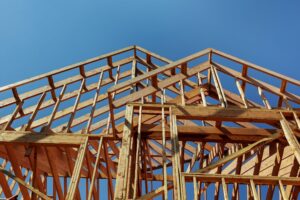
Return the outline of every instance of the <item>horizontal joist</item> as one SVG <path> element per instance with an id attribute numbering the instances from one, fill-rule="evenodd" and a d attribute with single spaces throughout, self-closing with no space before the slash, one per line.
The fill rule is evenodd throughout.
<path id="1" fill-rule="evenodd" d="M 287 118 L 292 118 L 294 114 L 290 111 L 282 110 L 271 110 L 263 108 L 258 109 L 256 108 L 251 108 L 245 109 L 247 108 L 230 107 L 226 108 L 213 106 L 208 107 L 196 106 L 176 106 L 173 110 L 173 114 L 177 115 L 179 119 L 185 118 L 186 119 L 202 119 L 206 120 L 225 121 L 237 121 L 244 122 L 242 121 L 255 122 L 261 122 L 265 123 L 274 122 L 278 122 L 281 118 L 280 112 L 284 112 Z"/>
<path id="2" fill-rule="evenodd" d="M 112 139 L 112 136 L 104 136 L 85 134 L 77 134 L 55 133 L 33 133 L 29 131 L 4 131 L 0 132 L 0 143 L 3 144 L 25 144 L 46 145 L 61 145 L 74 146 L 78 146 L 84 142 L 87 136 L 91 140 L 100 140 L 98 139 L 102 137 L 105 139 Z"/>
<path id="3" fill-rule="evenodd" d="M 209 106 L 205 107 L 201 105 L 191 105 L 183 106 L 171 104 L 167 105 L 167 104 L 163 107 L 172 107 L 172 114 L 177 115 L 178 119 L 203 120 L 222 121 L 233 121 L 246 122 L 244 121 L 253 122 L 271 123 L 278 122 L 282 119 L 280 112 L 282 112 L 287 119 L 293 119 L 293 112 L 288 110 L 278 109 L 273 109 L 271 110 L 263 108 L 247 108 L 233 107 L 235 106 L 225 108 L 217 106 Z M 137 106 L 142 105 L 143 107 L 143 113 L 148 114 L 158 114 L 158 111 L 161 106 L 160 104 L 149 104 L 131 103 L 129 104 Z M 300 112 L 295 113 L 299 116 Z M 168 114 L 168 111 L 165 112 Z"/>
<path id="4" fill-rule="evenodd" d="M 276 185 L 280 184 L 277 182 L 281 181 L 284 185 L 295 185 L 300 186 L 300 178 L 298 177 L 288 177 L 268 176 L 251 176 L 241 175 L 221 174 L 214 174 L 194 173 L 183 173 L 182 175 L 185 177 L 186 181 L 193 181 L 193 177 L 196 177 L 196 179 L 202 182 L 220 182 L 222 178 L 224 178 L 226 183 L 234 183 L 249 184 L 251 179 L 252 180 L 253 180 L 255 184 L 259 184 Z"/>
<path id="5" fill-rule="evenodd" d="M 201 126 L 189 125 L 177 125 L 179 140 L 186 141 L 201 141 L 208 140 L 206 141 L 225 142 L 253 142 L 258 140 L 264 137 L 268 137 L 272 134 L 283 132 L 279 129 L 270 129 L 248 128 L 242 128 L 220 127 Z M 142 137 L 150 139 L 162 140 L 162 129 L 161 125 L 153 125 L 143 124 L 141 129 L 142 133 Z M 169 139 L 170 137 L 170 131 L 169 126 L 165 127 L 166 134 L 166 138 Z"/>

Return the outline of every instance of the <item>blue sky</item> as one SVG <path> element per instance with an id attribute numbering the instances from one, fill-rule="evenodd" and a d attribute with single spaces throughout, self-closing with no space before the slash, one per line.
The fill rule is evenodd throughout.
<path id="1" fill-rule="evenodd" d="M 154 0 L 148 1 L 133 0 L 127 1 L 56 1 L 28 1 L 0 0 L 0 59 L 1 63 L 0 86 L 15 82 L 36 75 L 53 70 L 72 63 L 134 44 L 138 45 L 175 60 L 208 47 L 212 47 L 221 50 L 297 79 L 299 74 L 298 59 L 300 55 L 300 11 L 299 13 L 300 3 L 296 1 L 242 1 L 203 1 L 197 0 L 179 1 L 175 0 L 169 1 Z"/>

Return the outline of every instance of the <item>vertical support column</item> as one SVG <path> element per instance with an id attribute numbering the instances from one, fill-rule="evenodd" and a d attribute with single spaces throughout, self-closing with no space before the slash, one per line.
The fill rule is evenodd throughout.
<path id="1" fill-rule="evenodd" d="M 151 77 L 151 82 L 153 87 L 156 88 L 158 87 L 157 75 L 155 75 Z M 154 102 L 155 104 L 156 100 L 156 92 L 152 94 L 152 102 Z"/>
<path id="2" fill-rule="evenodd" d="M 48 84 L 50 85 L 51 89 L 51 91 L 50 91 L 53 101 L 57 101 L 57 98 L 55 92 L 55 88 L 54 81 L 51 75 L 49 76 L 48 77 Z"/>
<path id="3" fill-rule="evenodd" d="M 287 84 L 287 81 L 283 79 L 282 81 L 281 79 L 281 84 L 280 91 L 281 93 L 285 93 L 286 88 Z M 283 96 L 280 96 L 278 100 L 278 107 L 280 108 L 282 106 L 283 100 Z"/>
<path id="4" fill-rule="evenodd" d="M 109 72 L 109 76 L 112 80 L 113 79 L 113 75 L 112 70 L 113 66 L 112 57 L 110 56 L 107 57 L 107 62 L 108 66 L 110 66 Z"/>
<path id="5" fill-rule="evenodd" d="M 243 77 L 247 77 L 248 70 L 248 66 L 247 65 L 243 65 L 242 71 L 242 75 Z M 246 83 L 247 82 L 243 81 L 241 86 L 243 91 L 245 92 L 246 84 Z"/>
<path id="6" fill-rule="evenodd" d="M 174 194 L 173 192 L 174 198 L 175 200 L 180 199 L 185 199 L 185 193 L 183 185 L 184 183 L 183 178 L 181 174 L 181 165 L 180 160 L 179 145 L 178 138 L 177 123 L 176 115 L 172 115 L 172 110 L 171 106 L 169 111 L 170 115 L 170 128 L 171 134 L 170 132 L 171 137 L 172 147 L 172 160 L 173 172 L 173 176 Z"/>
<path id="7" fill-rule="evenodd" d="M 167 167 L 166 146 L 166 142 L 165 133 L 166 135 L 165 128 L 166 123 L 165 114 L 165 110 L 164 106 L 165 100 L 165 91 L 163 88 L 161 98 L 162 112 L 161 110 L 162 116 L 162 146 L 163 164 L 163 177 L 164 195 L 164 199 L 168 199 L 167 179 Z"/>
<path id="8" fill-rule="evenodd" d="M 135 78 L 136 77 L 136 73 L 137 69 L 136 70 L 137 64 L 135 57 L 132 61 L 131 76 L 131 78 Z M 131 93 L 132 93 L 136 91 L 137 89 L 136 88 L 136 84 L 134 84 L 133 86 L 132 84 Z"/>
<path id="9" fill-rule="evenodd" d="M 132 140 L 133 112 L 133 106 L 131 105 L 127 105 L 126 108 L 125 118 L 125 122 L 123 130 L 122 146 L 120 152 L 119 158 L 119 162 L 116 179 L 115 194 L 114 199 L 117 200 L 121 200 L 126 198 L 127 185 L 126 184 L 127 182 L 126 177 L 128 173 L 129 159 L 129 152 Z"/>

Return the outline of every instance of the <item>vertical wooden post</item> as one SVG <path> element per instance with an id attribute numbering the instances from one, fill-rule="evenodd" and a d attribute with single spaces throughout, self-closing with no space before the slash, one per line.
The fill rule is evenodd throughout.
<path id="1" fill-rule="evenodd" d="M 151 77 L 151 82 L 153 87 L 156 88 L 158 87 L 157 75 L 155 75 Z M 156 102 L 156 93 L 155 91 L 152 95 L 152 102 Z"/>
<path id="2" fill-rule="evenodd" d="M 224 178 L 222 178 L 222 185 L 224 197 L 225 200 L 229 200 L 227 188 L 227 186 Z"/>
<path id="3" fill-rule="evenodd" d="M 88 194 L 88 200 L 91 200 L 92 196 L 92 193 L 94 189 L 94 186 L 97 173 L 99 163 L 100 159 L 101 150 L 103 141 L 103 137 L 101 137 L 101 139 L 99 141 L 98 148 L 97 152 L 96 159 L 94 166 L 93 172 L 92 174 L 90 186 Z"/>
<path id="4" fill-rule="evenodd" d="M 51 88 L 51 92 L 50 90 L 53 101 L 57 101 L 57 98 L 55 92 L 55 87 L 54 82 L 52 76 L 48 76 L 48 84 L 49 84 Z"/>
<path id="5" fill-rule="evenodd" d="M 88 137 L 86 137 L 85 142 L 79 146 L 78 153 L 76 161 L 71 179 L 66 200 L 73 200 L 74 198 L 76 189 L 80 178 L 80 174 L 84 159 L 85 154 L 87 149 L 88 143 Z"/>
<path id="6" fill-rule="evenodd" d="M 114 199 L 117 200 L 121 200 L 126 198 L 127 185 L 126 184 L 126 179 L 125 177 L 128 172 L 129 156 L 129 151 L 132 140 L 131 136 L 132 134 L 132 129 L 133 123 L 132 125 L 133 119 L 133 106 L 131 105 L 127 105 L 126 108 L 125 118 L 125 122 L 123 130 L 122 146 L 120 152 L 119 159 L 119 163 L 117 171 L 116 183 L 115 190 L 115 194 Z"/>
<path id="7" fill-rule="evenodd" d="M 139 109 L 138 123 L 137 140 L 137 148 L 135 158 L 135 166 L 134 183 L 134 188 L 133 199 L 136 199 L 138 194 L 138 184 L 140 173 L 140 160 L 141 142 L 141 134 L 142 116 L 142 107 L 140 104 Z"/>
<path id="8" fill-rule="evenodd" d="M 243 65 L 242 70 L 242 75 L 243 77 L 247 77 L 248 70 L 248 66 L 247 65 Z M 242 81 L 242 86 L 241 87 L 244 92 L 245 92 L 246 86 L 246 82 L 244 81 Z"/>
<path id="9" fill-rule="evenodd" d="M 165 110 L 164 106 L 165 100 L 165 93 L 164 88 L 161 93 L 162 93 L 161 98 L 162 111 L 161 109 L 162 117 L 162 147 L 163 165 L 163 177 L 164 195 L 164 199 L 168 199 L 167 178 L 167 167 L 166 146 L 166 142 L 165 133 L 166 135 L 165 128 L 166 123 L 165 114 Z"/>
<path id="10" fill-rule="evenodd" d="M 260 200 L 260 198 L 257 193 L 254 181 L 252 180 L 254 179 L 250 179 L 250 183 L 251 189 L 253 196 L 254 200 Z"/>

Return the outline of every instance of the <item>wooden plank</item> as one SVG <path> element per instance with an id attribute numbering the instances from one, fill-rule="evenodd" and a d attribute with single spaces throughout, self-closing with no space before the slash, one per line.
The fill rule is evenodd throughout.
<path id="1" fill-rule="evenodd" d="M 277 185 L 279 180 L 281 180 L 282 184 L 286 185 L 290 185 L 299 186 L 300 184 L 300 177 L 289 177 L 271 176 L 267 176 L 247 175 L 241 175 L 221 174 L 216 174 L 200 173 L 196 173 L 192 172 L 194 173 L 182 173 L 182 176 L 184 176 L 186 181 L 188 182 L 192 182 L 193 181 L 193 177 L 197 177 L 195 178 L 203 182 L 216 182 L 221 181 L 222 177 L 226 179 L 227 184 L 235 183 L 244 184 L 249 184 L 250 180 L 252 179 L 255 183 L 257 185 L 267 185 L 271 184 L 273 185 Z M 162 177 L 156 177 L 156 180 L 162 180 Z"/>
<path id="2" fill-rule="evenodd" d="M 135 161 L 134 181 L 134 188 L 133 195 L 133 199 L 136 199 L 138 195 L 138 189 L 139 185 L 138 182 L 140 174 L 140 169 L 141 157 L 141 135 L 142 111 L 142 106 L 139 107 L 138 125 L 137 138 L 137 142 L 136 146 L 137 146 L 136 150 Z"/>
<path id="3" fill-rule="evenodd" d="M 200 88 L 199 91 L 200 89 L 201 101 L 202 99 L 202 104 L 205 108 L 207 105 L 207 104 L 205 96 L 204 89 L 201 87 L 200 87 L 202 84 L 202 80 L 200 74 L 200 72 L 198 72 L 197 75 L 198 80 L 198 84 Z"/>
<path id="4" fill-rule="evenodd" d="M 104 157 L 107 167 L 106 165 L 106 170 L 108 177 L 108 185 L 107 183 L 108 191 L 108 195 L 110 200 L 114 199 L 114 194 L 113 190 L 112 177 L 111 172 L 112 164 L 108 155 L 107 144 L 105 144 L 103 145 L 104 153 Z"/>
<path id="5" fill-rule="evenodd" d="M 261 87 L 258 87 L 258 92 L 264 104 L 267 109 L 272 109 L 272 108 L 263 91 Z"/>
<path id="6" fill-rule="evenodd" d="M 87 137 L 84 143 L 85 144 L 81 144 L 78 150 L 78 155 L 76 159 L 76 161 L 73 172 L 72 176 L 68 190 L 68 193 L 66 199 L 69 200 L 73 200 L 74 198 L 76 189 L 80 178 L 80 174 L 84 159 L 84 155 L 85 155 L 88 144 L 88 139 Z"/>
<path id="7" fill-rule="evenodd" d="M 282 197 L 284 200 L 288 200 L 289 199 L 286 193 L 283 185 L 281 180 L 277 181 L 279 182 L 279 187 L 280 193 Z"/>
<path id="8" fill-rule="evenodd" d="M 0 142 L 3 144 L 26 144 L 47 145 L 60 145 L 64 146 L 67 145 L 74 146 L 78 146 L 83 143 L 86 137 L 86 136 L 77 135 L 73 134 L 68 134 L 56 133 L 58 134 L 51 133 L 45 134 L 41 133 L 39 134 L 33 133 L 26 131 L 15 132 L 11 131 L 3 131 L 1 132 L 0 133 Z"/>
<path id="9" fill-rule="evenodd" d="M 165 109 L 163 106 L 161 111 L 162 115 L 162 147 L 163 165 L 163 171 L 164 179 L 163 183 L 164 189 L 164 193 L 163 195 L 164 199 L 168 199 L 167 180 L 167 168 L 166 161 L 167 163 L 166 152 L 166 133 L 165 128 L 166 124 L 165 113 Z M 165 96 L 165 90 L 162 91 L 161 100 L 161 101 L 162 106 L 165 102 L 166 101 Z"/>
<path id="10" fill-rule="evenodd" d="M 196 106 L 192 105 L 184 106 L 185 107 L 176 105 L 173 109 L 175 114 L 177 115 L 178 119 L 197 119 L 204 120 L 225 121 L 254 122 L 258 122 L 273 123 L 278 122 L 281 118 L 280 112 L 284 112 L 287 117 L 292 118 L 292 112 L 284 110 L 277 110 L 275 109 L 271 110 L 265 109 L 247 108 L 249 109 L 234 107 L 222 108 L 214 106 L 205 107 L 199 106 L 201 105 Z"/>
<path id="11" fill-rule="evenodd" d="M 257 193 L 254 181 L 252 180 L 254 179 L 250 179 L 251 192 L 252 192 L 254 200 L 260 200 L 260 198 Z"/>
<path id="12" fill-rule="evenodd" d="M 126 194 L 126 183 L 125 176 L 128 171 L 127 172 L 128 163 L 129 149 L 131 141 L 131 132 L 133 124 L 132 125 L 133 111 L 133 106 L 128 105 L 126 106 L 125 123 L 123 127 L 123 131 L 122 146 L 120 151 L 119 162 L 117 173 L 115 190 L 115 194 L 114 199 L 118 199 L 120 200 L 125 198 Z"/>
<path id="13" fill-rule="evenodd" d="M 225 178 L 220 179 L 222 180 L 222 185 L 224 197 L 225 200 L 229 200 L 228 194 L 227 187 L 225 180 Z"/>
<path id="14" fill-rule="evenodd" d="M 91 181 L 91 185 L 89 189 L 88 196 L 88 200 L 91 200 L 92 199 L 92 195 L 94 188 L 95 181 L 97 174 L 98 167 L 100 159 L 100 155 L 103 142 L 103 138 L 102 137 L 99 141 L 97 153 L 96 158 L 96 160 L 94 164 L 94 168 L 92 174 Z"/>
<path id="15" fill-rule="evenodd" d="M 211 66 L 211 69 L 212 75 L 215 85 L 220 102 L 222 106 L 223 107 L 227 107 L 227 101 L 225 96 L 223 90 L 218 74 L 216 68 L 213 66 Z"/>
<path id="16" fill-rule="evenodd" d="M 244 104 L 245 108 L 248 108 L 248 104 L 246 98 L 245 97 L 244 90 L 242 88 L 242 86 L 241 86 L 239 81 L 237 80 L 236 79 L 236 84 L 239 92 L 240 94 L 240 96 Z"/>
<path id="17" fill-rule="evenodd" d="M 288 142 L 291 147 L 293 152 L 294 152 L 296 158 L 297 158 L 299 164 L 300 162 L 300 147 L 299 143 L 292 130 L 288 123 L 288 122 L 283 114 L 281 112 L 282 118 L 280 121 L 281 126 L 283 130 L 283 132 Z"/>

